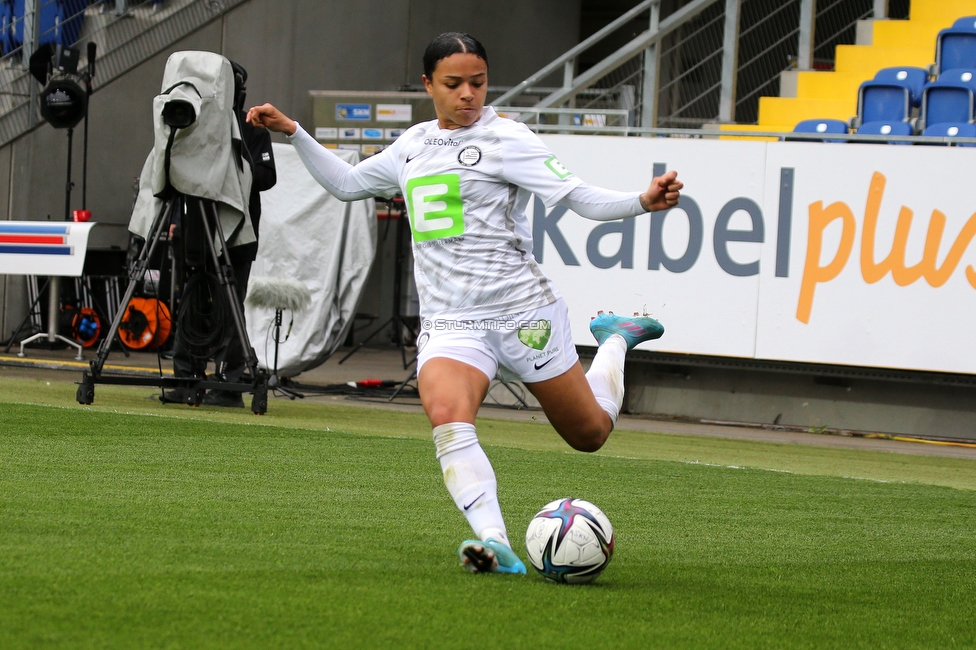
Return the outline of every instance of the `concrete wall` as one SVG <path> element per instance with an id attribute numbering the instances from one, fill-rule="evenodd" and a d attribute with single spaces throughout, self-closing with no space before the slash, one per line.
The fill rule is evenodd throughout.
<path id="1" fill-rule="evenodd" d="M 874 372 L 851 368 L 849 374 L 821 372 L 815 366 L 796 364 L 778 364 L 791 367 L 778 370 L 745 361 L 725 364 L 738 367 L 712 367 L 682 363 L 678 360 L 655 361 L 639 353 L 632 353 L 628 359 L 626 374 L 627 395 L 624 410 L 630 413 L 673 417 L 796 427 L 811 431 L 830 430 L 872 432 L 971 440 L 976 438 L 976 382 L 961 377 L 954 386 L 947 377 L 929 373 L 917 373 L 914 379 L 907 377 L 910 373 Z"/>
<path id="2" fill-rule="evenodd" d="M 191 49 L 218 52 L 242 64 L 249 71 L 248 102 L 272 102 L 300 121 L 308 122 L 311 112 L 309 90 L 395 90 L 407 83 L 420 83 L 422 52 L 431 38 L 444 31 L 469 31 L 484 43 L 489 53 L 492 85 L 514 85 L 578 42 L 581 0 L 499 0 L 489 3 L 473 0 L 363 0 L 352 2 L 315 0 L 251 0 L 97 91 L 91 101 L 87 206 L 101 225 L 92 231 L 92 247 L 125 246 L 135 181 L 152 146 L 151 101 L 157 93 L 165 64 L 171 52 Z M 65 204 L 67 132 L 44 125 L 0 150 L 0 219 L 30 220 L 63 219 Z M 8 337 L 26 313 L 25 279 L 13 276 L 0 279 L 0 340 Z M 72 209 L 81 208 L 82 130 L 79 126 L 74 137 Z M 378 303 L 389 304 L 391 297 Z"/>

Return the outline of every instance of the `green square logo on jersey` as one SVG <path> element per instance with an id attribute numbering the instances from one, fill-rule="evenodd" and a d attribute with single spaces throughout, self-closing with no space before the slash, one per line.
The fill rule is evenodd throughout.
<path id="1" fill-rule="evenodd" d="M 543 163 L 560 179 L 565 179 L 573 174 L 557 160 L 555 156 L 552 156 Z"/>
<path id="2" fill-rule="evenodd" d="M 462 235 L 464 231 L 464 222 L 463 207 L 460 190 L 460 178 L 455 173 L 409 179 L 406 186 L 406 191 L 410 223 L 413 233 L 414 241 L 426 241 Z"/>

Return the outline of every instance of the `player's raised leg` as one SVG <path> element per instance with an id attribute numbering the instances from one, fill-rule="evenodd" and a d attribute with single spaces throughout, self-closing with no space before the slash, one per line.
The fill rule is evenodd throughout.
<path id="1" fill-rule="evenodd" d="M 605 443 L 617 420 L 624 396 L 624 365 L 626 353 L 641 342 L 659 338 L 665 330 L 659 322 L 648 316 L 621 317 L 611 313 L 600 312 L 590 323 L 591 332 L 600 345 L 588 372 L 584 374 L 579 363 L 563 374 L 550 380 L 525 384 L 539 401 L 554 428 L 575 450 L 591 452 L 598 450 Z"/>

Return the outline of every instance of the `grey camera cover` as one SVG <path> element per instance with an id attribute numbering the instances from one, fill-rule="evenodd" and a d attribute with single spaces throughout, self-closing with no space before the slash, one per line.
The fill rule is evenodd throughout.
<path id="1" fill-rule="evenodd" d="M 248 213 L 248 201 L 251 184 L 251 172 L 240 156 L 241 139 L 240 126 L 233 108 L 234 94 L 234 79 L 231 61 L 216 53 L 197 51 L 185 51 L 172 54 L 165 67 L 160 93 L 153 102 L 154 146 L 145 163 L 140 178 L 139 192 L 128 229 L 138 235 L 146 237 L 160 207 L 160 197 L 167 188 L 167 148 L 169 152 L 169 184 L 178 192 L 187 196 L 209 199 L 217 203 L 224 236 L 231 247 L 256 241 Z M 163 122 L 163 108 L 172 101 L 188 102 L 193 108 L 197 119 L 189 127 L 175 130 Z"/>

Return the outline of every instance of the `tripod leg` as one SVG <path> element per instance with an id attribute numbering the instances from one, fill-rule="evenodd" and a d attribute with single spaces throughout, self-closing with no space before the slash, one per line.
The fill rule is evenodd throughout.
<path id="1" fill-rule="evenodd" d="M 415 370 L 400 384 L 391 396 L 388 401 L 392 402 L 406 387 L 408 383 L 412 380 L 417 378 L 417 371 Z"/>
<path id="2" fill-rule="evenodd" d="M 374 337 L 383 330 L 390 324 L 394 322 L 393 317 L 380 326 L 352 350 L 339 360 L 338 364 L 340 365 L 369 342 Z"/>
<path id="3" fill-rule="evenodd" d="M 225 288 L 235 326 L 245 359 L 245 363 L 253 379 L 258 377 L 257 359 L 248 337 L 244 322 L 243 307 L 238 298 L 232 283 L 228 278 L 225 269 L 232 269 L 228 250 L 223 235 L 216 204 L 212 201 L 208 201 L 210 209 L 208 212 L 201 198 L 201 213 L 205 216 L 202 220 L 207 240 L 207 247 L 216 269 L 216 273 L 219 281 Z M 224 259 L 222 263 L 216 251 L 214 240 L 214 233 L 218 236 L 221 243 L 221 255 Z M 210 230 L 209 217 L 213 219 L 214 229 Z"/>
<path id="4" fill-rule="evenodd" d="M 9 353 L 18 335 L 30 319 L 34 310 L 39 303 L 44 292 L 50 283 L 50 278 L 49 276 L 44 285 L 38 293 L 35 299 L 28 310 L 27 316 L 23 320 L 13 334 L 7 344 L 4 350 L 4 354 Z"/>
<path id="5" fill-rule="evenodd" d="M 509 383 L 504 381 L 498 382 L 505 387 L 516 399 L 520 403 L 522 407 L 528 409 L 529 407 L 525 400 L 515 391 Z"/>
<path id="6" fill-rule="evenodd" d="M 172 198 L 164 204 L 150 229 L 149 238 L 129 274 L 129 283 L 109 331 L 99 347 L 96 359 L 91 361 L 91 372 L 95 378 L 99 377 L 106 361 L 113 341 L 116 337 L 120 325 L 125 313 L 125 308 L 131 299 L 136 287 L 137 281 L 144 276 L 150 260 L 159 243 L 163 230 L 168 222 L 175 202 Z"/>

